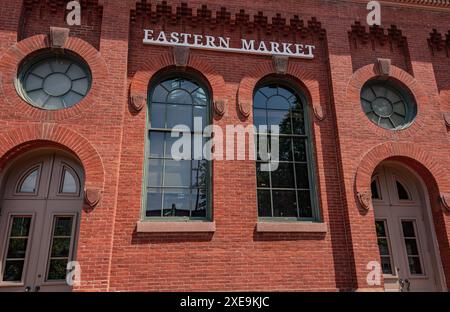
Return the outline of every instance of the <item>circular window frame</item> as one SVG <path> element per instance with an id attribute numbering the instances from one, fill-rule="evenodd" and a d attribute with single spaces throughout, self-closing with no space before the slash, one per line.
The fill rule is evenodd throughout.
<path id="1" fill-rule="evenodd" d="M 26 56 L 24 60 L 18 65 L 16 77 L 14 81 L 14 85 L 17 93 L 26 103 L 37 109 L 50 112 L 62 111 L 70 109 L 77 106 L 87 98 L 91 92 L 93 87 L 93 74 L 89 65 L 81 56 L 74 52 L 69 50 L 49 50 L 39 50 Z M 32 70 L 43 62 L 48 59 L 52 60 L 59 58 L 68 60 L 80 67 L 86 75 L 88 82 L 88 87 L 84 96 L 72 105 L 60 108 L 45 108 L 34 102 L 28 95 L 28 93 L 25 89 L 25 81 Z M 70 88 L 64 95 L 68 93 L 72 90 L 72 83 Z M 58 98 L 63 96 L 59 95 Z M 54 73 L 53 71 L 50 75 Z"/>
<path id="2" fill-rule="evenodd" d="M 363 84 L 360 91 L 360 105 L 362 112 L 367 119 L 374 125 L 381 129 L 394 132 L 404 130 L 410 127 L 415 121 L 417 117 L 418 113 L 418 107 L 413 94 L 409 89 L 401 83 L 393 79 L 381 79 L 379 76 L 374 78 L 370 79 Z M 376 122 L 369 117 L 364 108 L 363 104 L 362 95 L 365 89 L 376 86 L 388 89 L 398 97 L 404 103 L 405 109 L 404 123 L 392 128 L 385 127 Z M 375 113 L 380 118 L 389 118 L 385 116 L 380 116 L 379 114 Z M 372 105 L 374 100 L 370 102 L 365 100 Z M 392 112 L 388 117 L 392 116 Z M 376 99 L 380 98 L 378 95 Z M 394 125 L 392 121 L 390 122 Z"/>

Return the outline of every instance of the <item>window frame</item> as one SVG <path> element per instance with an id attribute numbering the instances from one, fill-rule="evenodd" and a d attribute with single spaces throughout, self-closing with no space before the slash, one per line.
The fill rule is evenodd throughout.
<path id="1" fill-rule="evenodd" d="M 318 196 L 319 190 L 316 161 L 315 153 L 316 153 L 314 137 L 312 108 L 308 99 L 306 90 L 299 84 L 288 79 L 280 77 L 266 77 L 259 81 L 256 85 L 253 91 L 252 106 L 252 116 L 254 116 L 254 99 L 257 92 L 262 88 L 266 86 L 275 84 L 286 88 L 291 91 L 302 101 L 303 107 L 303 112 L 305 135 L 297 135 L 306 139 L 306 156 L 308 171 L 308 177 L 312 215 L 311 217 L 259 217 L 258 193 L 258 189 L 256 168 L 257 158 L 255 161 L 255 176 L 254 174 L 256 189 L 256 210 L 258 222 L 323 222 L 323 218 L 321 213 L 320 202 Z M 291 188 L 295 191 L 297 204 L 297 213 L 298 211 L 298 191 L 303 190 L 299 188 Z M 294 133 L 289 135 L 279 135 L 279 137 L 296 138 Z M 273 196 L 270 194 L 270 200 L 271 208 L 273 211 Z M 295 164 L 295 159 L 285 162 Z M 271 191 L 274 189 L 270 186 L 267 190 Z M 277 190 L 282 190 L 287 188 L 274 188 Z M 296 173 L 294 166 L 294 177 Z M 266 113 L 269 109 L 265 108 Z M 253 119 L 253 126 L 255 124 Z M 255 138 L 255 145 L 257 141 Z"/>
<path id="2" fill-rule="evenodd" d="M 147 93 L 147 100 L 144 138 L 145 142 L 144 147 L 144 155 L 143 178 L 142 182 L 141 215 L 140 220 L 144 222 L 211 222 L 213 218 L 212 209 L 212 178 L 213 160 L 206 160 L 207 164 L 206 206 L 206 217 L 172 216 L 166 217 L 160 216 L 158 217 L 154 216 L 150 217 L 146 216 L 147 206 L 148 173 L 150 140 L 149 135 L 151 131 L 170 134 L 171 130 L 163 128 L 150 128 L 150 113 L 152 102 L 152 96 L 156 88 L 162 83 L 171 79 L 186 79 L 199 85 L 205 92 L 207 98 L 206 105 L 206 113 L 207 123 L 203 124 L 203 127 L 213 124 L 213 119 L 211 113 L 212 95 L 212 91 L 206 79 L 199 74 L 189 72 L 169 71 L 160 74 L 154 79 L 150 81 Z M 191 128 L 191 141 L 195 132 Z M 193 187 L 185 188 L 191 190 Z M 163 186 L 158 188 L 163 188 Z"/>

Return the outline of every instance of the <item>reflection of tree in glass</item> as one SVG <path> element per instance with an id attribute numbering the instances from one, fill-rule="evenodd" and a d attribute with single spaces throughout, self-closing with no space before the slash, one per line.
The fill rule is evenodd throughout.
<path id="1" fill-rule="evenodd" d="M 197 171 L 196 172 L 196 178 L 195 176 L 196 185 L 194 186 L 198 187 L 198 190 L 196 194 L 195 200 L 194 211 L 202 210 L 206 209 L 207 192 L 206 187 L 207 183 L 207 179 L 208 165 L 206 161 L 195 160 L 193 161 L 197 161 L 197 168 L 193 170 Z"/>

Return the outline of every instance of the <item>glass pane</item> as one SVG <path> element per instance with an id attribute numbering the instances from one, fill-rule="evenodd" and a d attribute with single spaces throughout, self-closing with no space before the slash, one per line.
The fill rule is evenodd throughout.
<path id="1" fill-rule="evenodd" d="M 308 171 L 308 167 L 307 164 L 301 164 L 297 163 L 295 164 L 296 170 L 297 188 L 306 189 L 310 188 L 309 187 Z"/>
<path id="2" fill-rule="evenodd" d="M 257 190 L 258 210 L 258 216 L 261 217 L 272 217 L 271 206 L 270 191 L 268 190 Z"/>
<path id="3" fill-rule="evenodd" d="M 411 274 L 415 275 L 419 275 L 423 274 L 422 268 L 421 267 L 420 258 L 418 257 L 408 257 L 409 269 Z"/>
<path id="4" fill-rule="evenodd" d="M 385 230 L 385 225 L 384 221 L 377 221 L 375 222 L 376 226 L 376 232 L 378 237 L 387 237 L 386 228 Z"/>
<path id="5" fill-rule="evenodd" d="M 292 142 L 291 138 L 281 137 L 279 137 L 279 160 L 282 161 L 291 161 L 293 160 L 292 149 Z"/>
<path id="6" fill-rule="evenodd" d="M 72 63 L 72 64 L 66 74 L 73 80 L 74 80 L 86 77 L 85 71 L 79 66 L 76 64 Z"/>
<path id="7" fill-rule="evenodd" d="M 293 133 L 296 134 L 304 135 L 305 133 L 305 124 L 303 111 L 293 111 L 292 114 L 293 129 Z"/>
<path id="8" fill-rule="evenodd" d="M 167 103 L 176 104 L 193 104 L 193 100 L 190 94 L 184 90 L 181 89 L 177 89 L 170 92 L 167 98 Z"/>
<path id="9" fill-rule="evenodd" d="M 162 132 L 155 132 L 151 131 L 149 137 L 150 135 L 149 141 L 150 139 L 150 157 L 163 157 L 164 147 L 164 140 L 165 134 Z"/>
<path id="10" fill-rule="evenodd" d="M 269 171 L 262 171 L 261 169 L 261 165 L 262 163 L 257 162 L 256 165 L 257 187 L 263 187 L 267 188 L 270 187 L 269 178 Z M 268 165 L 268 163 L 265 164 Z"/>
<path id="11" fill-rule="evenodd" d="M 198 85 L 197 85 L 192 82 L 188 80 L 182 79 L 180 79 L 180 83 L 181 83 L 180 87 L 185 90 L 189 93 L 191 93 L 199 88 Z"/>
<path id="12" fill-rule="evenodd" d="M 37 76 L 33 75 L 29 75 L 26 79 L 25 85 L 25 89 L 27 92 L 38 89 L 42 88 L 43 84 L 43 79 Z"/>
<path id="13" fill-rule="evenodd" d="M 148 186 L 159 187 L 163 186 L 162 185 L 162 180 L 163 164 L 163 160 L 159 159 L 150 159 L 148 165 Z"/>
<path id="14" fill-rule="evenodd" d="M 63 59 L 56 59 L 51 61 L 51 68 L 52 68 L 54 72 L 64 73 L 68 70 L 71 63 L 69 60 Z"/>
<path id="15" fill-rule="evenodd" d="M 383 274 L 393 274 L 390 258 L 391 257 L 381 257 L 381 261 L 382 269 Z"/>
<path id="16" fill-rule="evenodd" d="M 419 255 L 417 243 L 416 239 L 405 239 L 405 243 L 406 247 L 407 255 Z"/>
<path id="17" fill-rule="evenodd" d="M 274 217 L 297 217 L 297 208 L 295 191 L 273 191 L 273 205 Z"/>
<path id="18" fill-rule="evenodd" d="M 192 187 L 199 188 L 206 188 L 207 186 L 207 182 L 209 177 L 208 174 L 208 161 L 194 160 L 192 162 Z"/>
<path id="19" fill-rule="evenodd" d="M 174 128 L 176 126 L 182 125 L 186 126 L 190 129 L 192 130 L 192 106 L 188 105 L 167 105 L 167 128 L 170 129 Z"/>
<path id="20" fill-rule="evenodd" d="M 72 82 L 72 90 L 83 95 L 86 95 L 89 89 L 89 82 L 88 78 L 84 78 L 82 79 L 76 80 Z"/>
<path id="21" fill-rule="evenodd" d="M 65 106 L 62 101 L 62 98 L 60 97 L 56 97 L 50 96 L 48 100 L 46 102 L 43 107 L 44 107 L 47 109 L 60 109 L 65 107 Z"/>
<path id="22" fill-rule="evenodd" d="M 78 185 L 77 181 L 70 171 L 66 169 L 65 168 L 63 174 L 62 193 L 72 193 L 72 194 L 77 192 Z"/>
<path id="23" fill-rule="evenodd" d="M 303 111 L 303 105 L 300 99 L 294 96 L 289 99 L 289 101 L 291 104 L 291 108 L 294 110 L 299 111 Z"/>
<path id="24" fill-rule="evenodd" d="M 44 78 L 53 72 L 52 71 L 52 70 L 49 63 L 47 62 L 43 62 L 39 64 L 32 69 L 32 73 L 41 77 Z"/>
<path id="25" fill-rule="evenodd" d="M 10 236 L 13 237 L 26 237 L 29 235 L 29 231 L 31 223 L 31 217 L 13 217 L 11 232 Z"/>
<path id="26" fill-rule="evenodd" d="M 371 184 L 371 187 L 372 199 L 380 199 L 380 198 L 378 190 L 377 180 L 373 180 Z"/>
<path id="27" fill-rule="evenodd" d="M 11 238 L 9 242 L 7 257 L 9 259 L 16 259 L 25 258 L 27 246 L 28 239 L 26 238 Z"/>
<path id="28" fill-rule="evenodd" d="M 163 216 L 167 217 L 172 216 L 190 216 L 190 189 L 172 189 L 167 188 L 164 189 L 163 212 Z"/>
<path id="29" fill-rule="evenodd" d="M 65 107 L 70 107 L 79 102 L 83 97 L 83 96 L 72 91 L 70 91 L 64 96 L 63 96 L 62 100 L 65 105 Z"/>
<path id="30" fill-rule="evenodd" d="M 409 237 L 413 238 L 417 236 L 415 236 L 415 231 L 413 222 L 411 221 L 402 221 L 402 225 L 403 233 L 404 237 Z"/>
<path id="31" fill-rule="evenodd" d="M 56 217 L 54 233 L 54 236 L 71 236 L 72 230 L 73 217 L 69 216 L 65 217 Z"/>
<path id="32" fill-rule="evenodd" d="M 152 217 L 156 216 L 160 217 L 161 215 L 162 195 L 161 189 L 151 188 L 149 188 L 147 192 L 147 203 L 146 216 L 148 217 Z"/>
<path id="33" fill-rule="evenodd" d="M 267 108 L 270 109 L 283 109 L 287 110 L 289 109 L 291 104 L 287 101 L 287 99 L 281 96 L 278 95 L 270 97 L 267 101 Z"/>
<path id="34" fill-rule="evenodd" d="M 204 90 L 200 88 L 196 90 L 192 95 L 194 102 L 195 103 L 193 104 L 206 106 L 208 104 L 208 100 Z"/>
<path id="35" fill-rule="evenodd" d="M 202 131 L 204 126 L 205 127 L 207 124 L 207 107 L 205 106 L 194 106 L 194 117 L 201 118 L 202 122 Z"/>
<path id="36" fill-rule="evenodd" d="M 41 88 L 40 90 L 32 91 L 27 94 L 29 99 L 35 104 L 42 107 L 49 97 L 49 95 L 45 93 Z"/>
<path id="37" fill-rule="evenodd" d="M 294 145 L 294 157 L 295 161 L 305 162 L 307 161 L 306 148 L 306 139 L 299 138 L 295 138 L 293 139 Z"/>
<path id="38" fill-rule="evenodd" d="M 291 134 L 291 123 L 289 113 L 288 111 L 276 110 L 267 110 L 268 121 L 269 127 L 273 125 L 277 125 L 281 128 L 279 130 L 280 134 Z"/>
<path id="39" fill-rule="evenodd" d="M 311 218 L 313 217 L 313 213 L 311 201 L 311 196 L 310 191 L 302 190 L 304 191 L 297 191 L 298 200 L 299 212 L 299 217 L 304 218 Z"/>
<path id="40" fill-rule="evenodd" d="M 4 262 L 6 263 L 5 264 L 3 276 L 3 281 L 8 282 L 20 282 L 22 278 L 23 267 L 24 265 L 24 260 L 8 260 Z"/>
<path id="41" fill-rule="evenodd" d="M 66 259 L 53 259 L 51 260 L 50 261 L 49 270 L 47 279 L 50 280 L 65 280 L 66 278 L 67 270 L 67 266 L 68 260 Z"/>
<path id="42" fill-rule="evenodd" d="M 259 128 L 262 125 L 266 125 L 267 127 L 266 112 L 267 111 L 260 109 L 255 109 L 253 118 L 254 120 L 254 124 L 256 128 L 257 131 L 260 132 L 263 130 Z M 263 131 L 266 132 L 267 130 Z"/>
<path id="43" fill-rule="evenodd" d="M 409 200 L 409 194 L 406 190 L 405 188 L 400 182 L 396 181 L 397 190 L 398 192 L 398 196 L 399 200 Z"/>
<path id="44" fill-rule="evenodd" d="M 70 237 L 66 238 L 60 238 L 56 237 L 53 239 L 53 243 L 51 253 L 51 257 L 67 257 L 69 256 L 70 248 L 70 243 L 71 239 Z"/>
<path id="45" fill-rule="evenodd" d="M 158 102 L 163 103 L 165 103 L 167 98 L 168 92 L 162 85 L 158 85 L 153 92 L 152 101 L 152 103 Z"/>
<path id="46" fill-rule="evenodd" d="M 266 104 L 267 98 L 264 94 L 259 91 L 255 94 L 253 101 L 253 104 L 255 108 L 261 108 L 265 109 L 266 108 Z"/>
<path id="47" fill-rule="evenodd" d="M 165 128 L 165 113 L 166 105 L 164 104 L 158 104 L 152 103 L 150 107 L 150 124 L 152 128 Z"/>
<path id="48" fill-rule="evenodd" d="M 165 164 L 164 181 L 164 186 L 179 187 L 183 186 L 186 187 L 190 187 L 191 183 L 191 179 L 190 175 L 191 171 L 191 161 L 187 161 L 183 160 L 179 161 L 171 160 L 166 160 Z"/>
<path id="49" fill-rule="evenodd" d="M 278 163 L 278 167 L 277 170 L 271 172 L 272 183 L 272 187 L 275 188 L 295 188 L 294 177 L 293 173 L 294 173 L 293 163 Z"/>
<path id="50" fill-rule="evenodd" d="M 39 171 L 39 168 L 35 168 L 28 174 L 19 187 L 19 192 L 22 193 L 34 193 L 36 192 L 37 184 L 37 179 Z"/>
<path id="51" fill-rule="evenodd" d="M 192 201 L 191 205 L 192 209 L 191 214 L 192 217 L 206 217 L 207 201 L 207 190 L 203 188 L 199 189 L 197 189 L 192 191 Z"/>
<path id="52" fill-rule="evenodd" d="M 389 255 L 389 251 L 387 239 L 383 238 L 379 238 L 381 239 L 378 239 L 378 243 L 380 255 Z"/>
<path id="53" fill-rule="evenodd" d="M 277 94 L 277 87 L 273 85 L 269 86 L 266 86 L 259 89 L 259 91 L 263 94 L 268 98 Z"/>

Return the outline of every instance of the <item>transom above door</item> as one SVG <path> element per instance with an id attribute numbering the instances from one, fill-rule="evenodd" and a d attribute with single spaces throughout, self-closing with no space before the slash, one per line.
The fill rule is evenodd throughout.
<path id="1" fill-rule="evenodd" d="M 4 182 L 0 221 L 0 291 L 66 291 L 71 289 L 66 280 L 68 262 L 74 259 L 77 233 L 83 197 L 83 172 L 77 161 L 67 155 L 51 152 L 42 152 L 21 158 L 10 168 Z"/>

